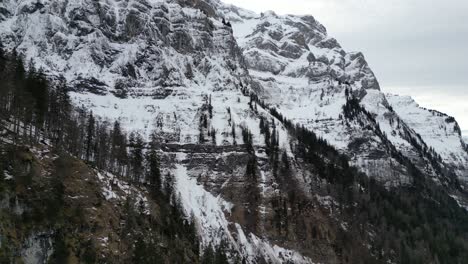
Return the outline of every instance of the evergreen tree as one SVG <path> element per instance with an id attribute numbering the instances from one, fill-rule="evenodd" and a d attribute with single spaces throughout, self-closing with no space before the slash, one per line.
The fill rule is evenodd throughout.
<path id="1" fill-rule="evenodd" d="M 212 103 L 211 94 L 209 95 L 208 110 L 210 119 L 214 118 L 213 117 L 213 108 Z"/>
<path id="2" fill-rule="evenodd" d="M 212 141 L 213 145 L 216 145 L 216 130 L 213 128 L 212 127 L 211 133 Z"/>
<path id="3" fill-rule="evenodd" d="M 89 115 L 89 116 L 87 124 L 86 141 L 86 154 L 85 159 L 88 161 L 90 161 L 92 150 L 92 146 L 94 138 L 95 130 L 95 120 L 93 115 L 92 112 Z"/>
<path id="4" fill-rule="evenodd" d="M 64 236 L 60 231 L 55 237 L 54 246 L 54 250 L 50 258 L 49 263 L 54 264 L 64 264 L 69 263 L 68 258 L 70 253 L 66 244 Z"/>
<path id="5" fill-rule="evenodd" d="M 228 258 L 226 254 L 227 247 L 226 246 L 224 242 L 223 242 L 216 248 L 215 257 L 215 263 L 218 264 L 229 264 Z"/>
<path id="6" fill-rule="evenodd" d="M 146 158 L 147 160 L 147 164 L 148 168 L 147 173 L 147 181 L 148 181 L 150 185 L 151 191 L 153 194 L 153 196 L 158 196 L 160 192 L 161 186 L 161 174 L 159 166 L 159 161 L 157 153 L 155 149 L 151 148 L 147 154 Z"/>
<path id="7" fill-rule="evenodd" d="M 143 154 L 144 142 L 142 136 L 138 133 L 137 132 L 135 136 L 132 132 L 130 139 L 130 147 L 131 145 L 130 153 L 132 168 L 133 177 L 133 181 L 138 183 L 141 181 L 141 177 L 143 170 L 143 164 L 144 158 Z"/>
<path id="8" fill-rule="evenodd" d="M 215 254 L 214 252 L 211 244 L 209 244 L 207 248 L 205 248 L 201 261 L 201 264 L 214 264 L 215 262 Z"/>
<path id="9" fill-rule="evenodd" d="M 236 145 L 237 144 L 236 139 L 236 133 L 235 124 L 236 123 L 232 122 L 232 133 L 233 141 L 233 145 Z"/>
<path id="10" fill-rule="evenodd" d="M 111 141 L 110 136 L 108 130 L 108 123 L 104 122 L 103 123 L 99 123 L 98 122 L 96 131 L 97 131 L 95 147 L 94 151 L 94 155 L 96 164 L 97 167 L 104 170 L 108 168 L 109 160 L 109 154 L 111 149 L 110 146 L 109 142 Z"/>
<path id="11" fill-rule="evenodd" d="M 114 165 L 110 167 L 116 167 L 114 172 L 119 175 L 123 175 L 124 173 L 127 162 L 127 142 L 126 137 L 122 131 L 120 127 L 120 123 L 116 120 L 114 123 L 113 129 L 111 133 L 111 164 Z"/>
<path id="12" fill-rule="evenodd" d="M 171 201 L 171 197 L 173 196 L 174 188 L 174 176 L 172 175 L 168 172 L 165 177 L 164 180 L 164 190 L 165 196 L 166 196 L 168 201 Z"/>

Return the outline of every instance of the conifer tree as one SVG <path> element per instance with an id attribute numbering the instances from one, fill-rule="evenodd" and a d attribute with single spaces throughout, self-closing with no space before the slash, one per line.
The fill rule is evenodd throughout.
<path id="1" fill-rule="evenodd" d="M 92 150 L 92 146 L 95 135 L 94 136 L 95 130 L 95 120 L 93 115 L 92 112 L 89 115 L 88 121 L 87 121 L 86 140 L 86 155 L 85 157 L 86 161 L 90 161 Z"/>
<path id="2" fill-rule="evenodd" d="M 153 196 L 157 196 L 160 194 L 161 186 L 161 174 L 159 166 L 159 161 L 158 156 L 156 151 L 157 150 L 152 147 L 151 148 L 147 154 L 146 158 L 147 160 L 147 168 L 148 166 L 146 180 L 148 181 L 151 189 L 150 189 Z"/>
<path id="3" fill-rule="evenodd" d="M 205 248 L 201 261 L 201 264 L 214 264 L 215 262 L 215 254 L 214 252 L 211 244 L 209 244 L 207 248 Z"/>
<path id="4" fill-rule="evenodd" d="M 174 188 L 174 177 L 169 172 L 165 175 L 164 182 L 164 193 L 167 199 L 167 201 L 171 201 L 171 197 L 173 196 Z"/>
<path id="5" fill-rule="evenodd" d="M 143 152 L 144 144 L 142 136 L 138 133 L 134 134 L 132 132 L 130 139 L 130 147 L 131 145 L 130 153 L 131 165 L 132 167 L 133 181 L 139 184 L 141 179 L 142 173 L 144 156 L 143 158 Z"/>

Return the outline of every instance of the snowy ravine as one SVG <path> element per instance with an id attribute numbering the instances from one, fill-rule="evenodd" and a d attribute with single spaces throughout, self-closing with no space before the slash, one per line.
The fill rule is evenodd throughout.
<path id="1" fill-rule="evenodd" d="M 319 193 L 326 184 L 293 155 L 291 148 L 294 138 L 268 110 L 250 102 L 249 93 L 254 94 L 285 117 L 313 131 L 343 153 L 362 171 L 389 187 L 407 185 L 412 180 L 405 166 L 394 157 L 395 152 L 401 153 L 438 184 L 445 184 L 447 179 L 430 162 L 436 154 L 441 156 L 440 167 L 455 171 L 462 184 L 468 184 L 468 150 L 455 120 L 441 113 L 421 108 L 411 98 L 384 94 L 362 53 L 346 52 L 312 16 L 279 16 L 272 12 L 258 14 L 214 0 L 91 0 L 73 1 L 51 0 L 5 0 L 0 3 L 0 42 L 6 50 L 19 52 L 27 65 L 41 70 L 55 83 L 66 86 L 74 103 L 111 122 L 118 120 L 126 131 L 136 131 L 148 137 L 154 130 L 160 143 L 163 172 L 174 174 L 176 187 L 188 217 L 192 212 L 197 222 L 204 247 L 227 241 L 229 248 L 243 255 L 250 264 L 264 260 L 269 263 L 317 263 L 334 256 L 331 244 L 333 230 L 346 230 L 346 224 L 333 217 L 335 203 L 327 193 Z M 311 209 L 296 217 L 306 227 L 324 234 L 321 239 L 276 232 L 272 223 L 276 213 L 272 204 L 281 198 L 281 189 L 290 188 L 313 201 Z M 259 129 L 260 120 L 267 120 L 277 134 L 281 151 L 292 166 L 287 188 L 275 177 L 266 150 L 265 137 Z M 130 187 L 123 183 L 116 183 L 123 194 L 117 194 L 105 187 L 117 179 L 109 174 L 99 174 L 106 199 L 122 199 Z M 370 114 L 361 113 L 353 119 L 344 117 L 343 107 L 353 97 Z M 256 157 L 257 183 L 246 181 L 246 165 L 252 154 Z M 261 196 L 256 210 L 249 210 L 246 188 L 260 189 Z M 247 152 L 241 130 L 252 132 L 253 154 Z M 290 223 L 285 229 L 305 233 L 300 224 Z M 252 212 L 258 213 L 254 227 L 244 218 Z"/>
<path id="2" fill-rule="evenodd" d="M 233 249 L 238 252 L 250 263 L 255 263 L 260 256 L 269 263 L 284 263 L 288 261 L 294 263 L 312 263 L 311 260 L 294 251 L 285 249 L 273 244 L 266 240 L 258 237 L 252 233 L 246 234 L 243 229 L 239 224 L 230 222 L 226 217 L 226 214 L 230 214 L 233 205 L 227 202 L 220 196 L 215 196 L 206 190 L 194 179 L 189 176 L 185 166 L 187 157 L 186 153 L 180 152 L 176 154 L 176 163 L 175 167 L 172 171 L 175 177 L 175 185 L 187 215 L 194 215 L 199 229 L 202 235 L 202 242 L 204 246 L 217 245 L 224 241 Z"/>

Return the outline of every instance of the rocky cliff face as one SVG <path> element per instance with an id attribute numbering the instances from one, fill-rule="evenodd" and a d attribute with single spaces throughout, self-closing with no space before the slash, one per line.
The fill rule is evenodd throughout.
<path id="1" fill-rule="evenodd" d="M 204 246 L 227 242 L 230 248 L 242 254 L 248 263 L 283 263 L 342 262 L 343 255 L 335 249 L 345 241 L 339 234 L 346 231 L 348 225 L 345 219 L 337 217 L 341 205 L 330 194 L 326 180 L 320 178 L 307 161 L 296 157 L 298 142 L 279 119 L 268 110 L 274 108 L 284 117 L 314 132 L 348 157 L 360 170 L 388 187 L 412 185 L 413 179 L 405 161 L 410 160 L 429 178 L 451 190 L 459 187 L 457 180 L 466 183 L 468 154 L 455 120 L 440 113 L 419 108 L 411 99 L 382 93 L 378 82 L 361 53 L 350 53 L 343 50 L 336 40 L 328 36 L 325 28 L 311 16 L 279 16 L 271 12 L 260 15 L 216 1 L 180 0 L 32 1 L 4 0 L 0 5 L 0 38 L 3 48 L 18 52 L 30 66 L 42 70 L 52 79 L 68 88 L 75 103 L 91 110 L 103 119 L 119 120 L 127 131 L 137 131 L 148 136 L 153 131 L 158 136 L 165 173 L 173 173 L 187 214 L 195 214 Z M 281 156 L 281 163 L 272 154 L 264 128 L 272 131 Z M 363 251 L 368 237 L 362 235 L 359 239 Z"/>
<path id="2" fill-rule="evenodd" d="M 468 158 L 461 142 L 460 130 L 454 119 L 433 111 L 427 111 L 430 116 L 416 113 L 423 110 L 414 103 L 406 103 L 407 98 L 386 95 L 380 91 L 379 83 L 367 63 L 362 53 L 349 53 L 343 50 L 336 40 L 328 36 L 324 27 L 311 16 L 279 16 L 272 12 L 257 14 L 231 6 L 221 8 L 226 17 L 233 23 L 234 33 L 246 59 L 247 66 L 255 84 L 258 84 L 258 93 L 267 102 L 286 116 L 316 132 L 334 146 L 350 156 L 355 164 L 370 175 L 378 175 L 379 179 L 390 185 L 406 184 L 410 181 L 400 163 L 392 157 L 393 147 L 415 163 L 438 181 L 444 177 L 427 161 L 440 154 L 447 166 L 455 167 L 457 176 L 466 183 L 467 168 L 465 164 Z M 358 98 L 360 105 L 372 115 L 372 122 L 363 118 L 351 121 L 343 112 L 343 106 L 351 95 Z M 420 129 L 427 126 L 429 121 L 431 129 Z M 377 124 L 380 131 L 372 131 Z M 426 150 L 431 150 L 427 156 Z"/>
<path id="3" fill-rule="evenodd" d="M 244 59 L 230 28 L 218 15 L 212 4 L 202 1 L 84 1 L 79 3 L 59 1 L 29 2 L 6 1 L 2 4 L 3 10 L 1 37 L 3 47 L 24 55 L 24 60 L 41 69 L 52 78 L 65 81 L 76 104 L 82 105 L 105 119 L 119 120 L 127 131 L 138 131 L 147 135 L 153 130 L 159 136 L 162 146 L 165 172 L 174 173 L 188 215 L 193 212 L 198 220 L 204 246 L 226 241 L 252 263 L 257 259 L 268 259 L 275 262 L 286 260 L 309 262 L 311 260 L 294 251 L 277 246 L 267 240 L 257 228 L 247 230 L 246 225 L 241 225 L 236 222 L 253 222 L 244 218 L 259 214 L 261 207 L 249 208 L 243 204 L 249 198 L 235 195 L 237 190 L 241 191 L 248 185 L 244 176 L 245 162 L 252 154 L 247 152 L 242 140 L 242 129 L 254 133 L 253 144 L 261 151 L 265 140 L 260 136 L 258 124 L 261 116 L 271 119 L 268 112 L 262 109 L 255 111 L 249 105 L 250 98 L 243 95 L 250 88 L 250 80 Z M 272 177 L 267 171 L 259 182 L 271 194 Z M 278 125 L 278 131 L 282 144 L 287 147 L 287 132 Z M 234 210 L 238 210 L 238 219 L 229 219 Z M 234 198 L 220 196 L 221 192 L 230 192 Z M 242 213 L 249 210 L 256 213 Z"/>

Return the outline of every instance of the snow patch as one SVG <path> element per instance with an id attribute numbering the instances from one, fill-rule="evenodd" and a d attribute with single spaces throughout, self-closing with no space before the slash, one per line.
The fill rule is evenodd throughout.
<path id="1" fill-rule="evenodd" d="M 135 199 L 134 203 L 134 207 L 146 215 L 150 214 L 148 201 L 145 193 L 137 188 L 131 185 L 127 182 L 123 180 L 108 172 L 97 172 L 97 176 L 102 185 L 101 186 L 102 194 L 106 200 L 110 201 L 114 200 L 118 201 L 123 202 L 129 197 L 133 197 Z"/>

